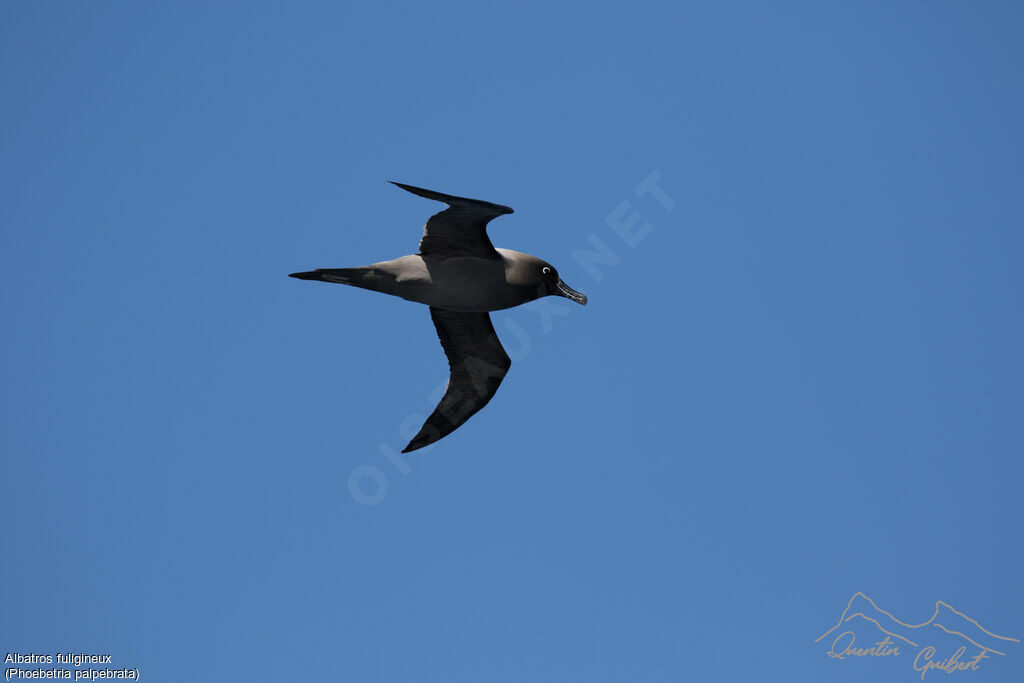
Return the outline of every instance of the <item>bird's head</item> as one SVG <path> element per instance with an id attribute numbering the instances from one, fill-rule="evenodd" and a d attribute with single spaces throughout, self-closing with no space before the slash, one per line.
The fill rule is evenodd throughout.
<path id="1" fill-rule="evenodd" d="M 582 305 L 587 305 L 587 296 L 569 287 L 560 277 L 557 270 L 549 263 L 531 255 L 506 249 L 499 249 L 505 264 L 505 275 L 507 283 L 518 289 L 523 303 L 550 295 L 564 297 Z"/>
<path id="2" fill-rule="evenodd" d="M 541 296 L 551 295 L 564 297 L 582 305 L 586 305 L 588 301 L 587 296 L 575 290 L 566 284 L 560 277 L 556 269 L 546 262 L 538 261 L 536 275 L 539 283 L 538 287 L 542 292 Z"/>
<path id="3" fill-rule="evenodd" d="M 583 306 L 587 306 L 587 295 L 576 291 L 563 282 L 554 266 L 549 263 L 538 258 L 533 258 L 527 265 L 526 275 L 530 285 L 537 288 L 537 297 L 558 296 L 574 301 Z"/>

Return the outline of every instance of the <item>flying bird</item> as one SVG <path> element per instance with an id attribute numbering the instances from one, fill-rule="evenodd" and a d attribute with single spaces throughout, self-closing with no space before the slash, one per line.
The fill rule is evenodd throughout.
<path id="1" fill-rule="evenodd" d="M 444 396 L 419 432 L 401 452 L 409 452 L 430 445 L 454 431 L 491 400 L 511 365 L 490 321 L 489 312 L 509 308 L 549 295 L 561 296 L 585 306 L 588 297 L 565 284 L 551 264 L 523 252 L 494 248 L 485 230 L 490 220 L 513 211 L 510 207 L 474 199 L 463 198 L 395 182 L 392 184 L 419 196 L 445 203 L 449 207 L 428 218 L 417 254 L 355 268 L 325 268 L 290 274 L 294 278 L 344 284 L 380 292 L 428 305 L 433 322 L 450 367 L 450 378 Z"/>

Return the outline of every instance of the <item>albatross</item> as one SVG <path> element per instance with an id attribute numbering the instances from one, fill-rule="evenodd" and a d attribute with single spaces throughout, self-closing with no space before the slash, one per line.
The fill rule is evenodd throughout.
<path id="1" fill-rule="evenodd" d="M 547 296 L 561 296 L 585 306 L 588 297 L 568 286 L 550 263 L 526 253 L 493 247 L 485 228 L 492 219 L 514 212 L 512 208 L 490 202 L 451 195 L 390 181 L 408 192 L 447 204 L 447 208 L 427 219 L 417 254 L 355 268 L 325 268 L 289 274 L 294 278 L 349 285 L 392 295 L 429 306 L 432 320 L 449 363 L 450 378 L 444 395 L 419 432 L 401 452 L 410 452 L 432 444 L 456 430 L 492 399 L 512 363 L 498 339 L 488 313 L 509 308 Z"/>

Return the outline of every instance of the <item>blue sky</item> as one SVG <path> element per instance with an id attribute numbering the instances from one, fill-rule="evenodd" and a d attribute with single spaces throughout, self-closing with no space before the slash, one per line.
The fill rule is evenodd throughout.
<path id="1" fill-rule="evenodd" d="M 1022 10 L 1013 3 L 376 4 L 21 2 L 0 7 L 1 403 L 0 649 L 6 652 L 101 652 L 152 681 L 220 680 L 461 681 L 919 681 L 910 657 L 831 659 L 817 642 L 859 590 L 906 623 L 926 622 L 941 599 L 999 635 L 1024 639 L 1022 460 L 1024 121 Z M 489 228 L 494 244 L 543 257 L 591 301 L 585 309 L 561 299 L 492 316 L 515 363 L 492 404 L 432 450 L 394 457 L 427 414 L 448 369 L 425 307 L 370 292 L 287 279 L 294 270 L 362 265 L 414 252 L 423 221 L 441 206 L 393 188 L 389 179 L 514 206 Z M 1024 679 L 1024 646 L 1017 642 L 959 679 L 1004 681 Z M 574 257 L 597 241 L 615 255 L 595 273 Z M 634 215 L 644 237 L 631 246 L 611 226 Z M 636 190 L 652 176 L 666 197 Z"/>

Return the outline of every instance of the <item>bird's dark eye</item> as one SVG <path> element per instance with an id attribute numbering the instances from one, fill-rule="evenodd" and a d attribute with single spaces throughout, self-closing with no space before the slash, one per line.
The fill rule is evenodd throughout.
<path id="1" fill-rule="evenodd" d="M 548 276 L 552 273 L 552 269 L 548 266 L 544 266 L 542 269 L 542 274 L 546 276 Z"/>

